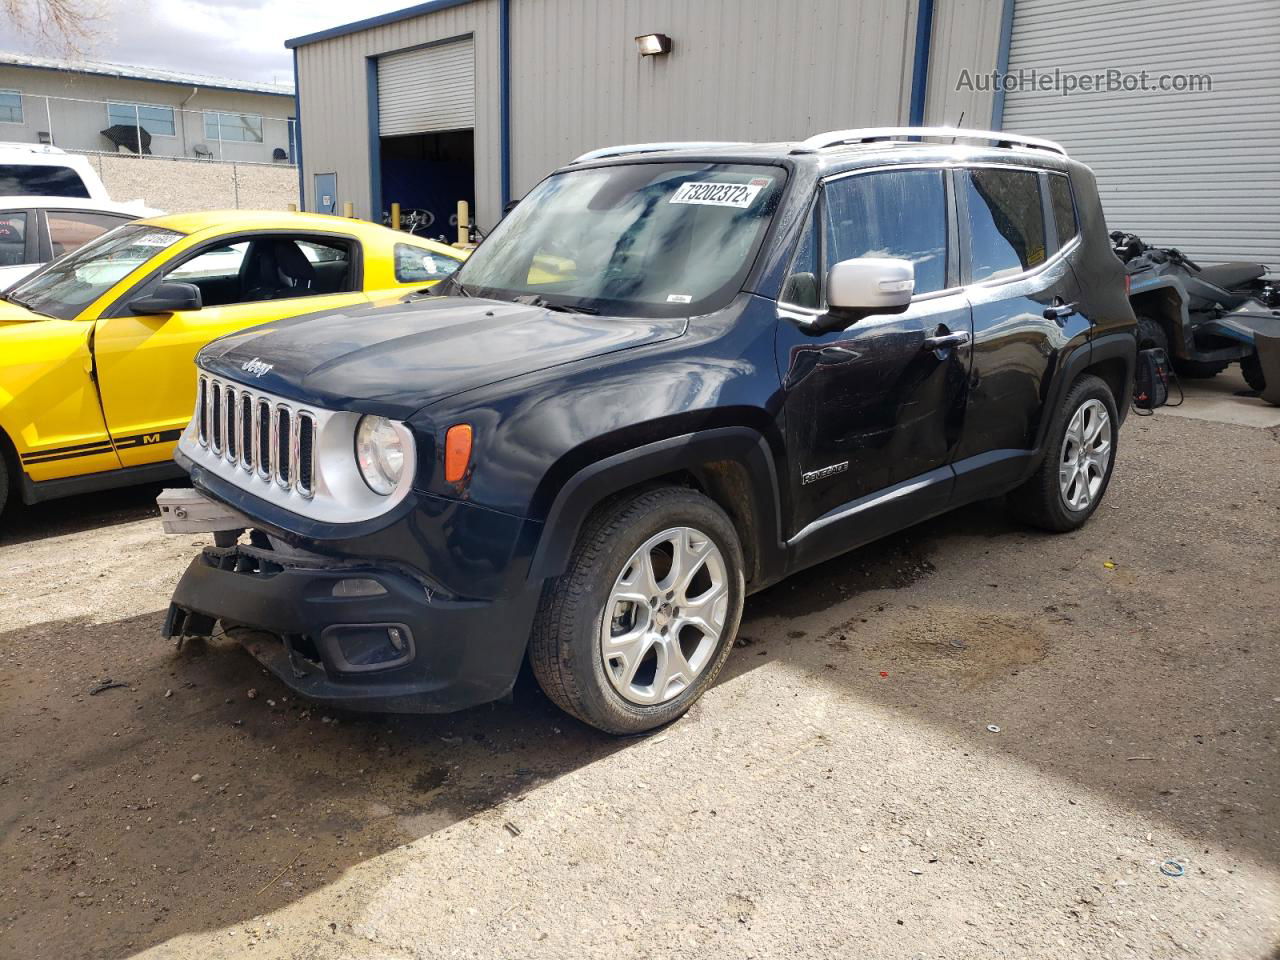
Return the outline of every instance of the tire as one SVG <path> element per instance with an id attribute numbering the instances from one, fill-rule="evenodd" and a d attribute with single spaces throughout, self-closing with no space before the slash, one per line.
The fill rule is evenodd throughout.
<path id="1" fill-rule="evenodd" d="M 1074 383 L 1054 414 L 1047 436 L 1045 456 L 1036 473 L 1009 495 L 1010 507 L 1025 522 L 1052 532 L 1064 532 L 1080 528 L 1095 511 L 1106 492 L 1115 463 L 1119 428 L 1119 422 L 1115 399 L 1105 382 L 1093 375 L 1084 375 Z M 1096 451 L 1101 450 L 1096 440 L 1090 441 L 1087 435 L 1098 413 L 1105 413 L 1107 420 L 1103 434 L 1108 438 L 1104 464 Z M 1082 445 L 1080 433 L 1076 431 L 1078 414 L 1086 443 Z M 1081 458 L 1077 451 L 1091 447 L 1094 451 Z M 1066 471 L 1068 464 L 1077 464 L 1081 469 Z"/>
<path id="2" fill-rule="evenodd" d="M 1228 367 L 1230 362 L 1183 360 L 1174 360 L 1174 367 L 1179 376 L 1188 379 L 1211 379 Z"/>
<path id="3" fill-rule="evenodd" d="M 1160 348 L 1169 356 L 1169 339 L 1164 329 L 1158 321 L 1148 316 L 1138 315 L 1137 320 L 1138 326 L 1137 330 L 1138 344 L 1138 349 Z"/>
<path id="4" fill-rule="evenodd" d="M 597 508 L 584 525 L 564 575 L 546 582 L 530 640 L 530 659 L 534 675 L 549 698 L 569 714 L 608 733 L 621 735 L 645 732 L 678 718 L 712 685 L 729 654 L 740 622 L 744 596 L 743 555 L 734 526 L 722 510 L 706 497 L 687 488 L 663 486 L 616 498 Z M 706 631 L 688 622 L 692 603 L 705 610 Z M 687 553 L 679 571 L 667 557 L 678 549 L 702 554 Z M 617 595 L 631 592 L 636 603 Z M 629 642 L 615 643 L 617 636 L 631 637 Z"/>
<path id="5" fill-rule="evenodd" d="M 10 487 L 10 472 L 8 458 L 4 449 L 2 439 L 0 439 L 0 517 L 2 517 L 8 498 Z"/>
<path id="6" fill-rule="evenodd" d="M 1259 357 L 1256 352 L 1242 360 L 1240 364 L 1244 378 L 1250 389 L 1260 394 L 1266 389 L 1266 381 Z"/>

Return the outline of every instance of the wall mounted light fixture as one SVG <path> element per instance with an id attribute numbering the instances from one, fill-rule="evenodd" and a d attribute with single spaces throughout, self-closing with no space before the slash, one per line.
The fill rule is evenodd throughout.
<path id="1" fill-rule="evenodd" d="M 634 37 L 641 56 L 653 56 L 670 54 L 672 44 L 671 38 L 664 34 L 656 33 Z"/>

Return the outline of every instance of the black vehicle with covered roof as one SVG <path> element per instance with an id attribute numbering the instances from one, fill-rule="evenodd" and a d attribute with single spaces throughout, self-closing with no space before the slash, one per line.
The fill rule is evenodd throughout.
<path id="1" fill-rule="evenodd" d="M 571 714 L 612 733 L 643 731 L 676 717 L 710 686 L 732 648 L 745 596 L 835 555 L 968 502 L 1005 493 L 1021 516 L 1050 531 L 1079 528 L 1098 506 L 1110 478 L 1135 366 L 1135 324 L 1090 171 L 1052 143 L 1007 133 L 903 128 L 830 132 L 796 144 L 640 144 L 589 153 L 538 184 L 441 288 L 388 305 L 287 320 L 214 341 L 197 357 L 200 402 L 177 454 L 196 487 L 161 502 L 171 529 L 217 529 L 219 543 L 196 556 L 173 596 L 167 634 L 209 634 L 216 621 L 246 628 L 249 648 L 299 693 L 346 707 L 401 711 L 450 711 L 505 696 L 527 655 L 544 690 Z"/>

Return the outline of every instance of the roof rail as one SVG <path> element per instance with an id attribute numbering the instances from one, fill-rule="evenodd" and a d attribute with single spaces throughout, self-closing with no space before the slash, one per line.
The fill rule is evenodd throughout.
<path id="1" fill-rule="evenodd" d="M 825 148 L 881 140 L 904 140 L 910 138 L 921 138 L 983 140 L 994 142 L 997 146 L 1025 147 L 1044 150 L 1067 156 L 1065 148 L 1053 141 L 1009 132 L 947 127 L 907 127 L 864 128 L 824 132 L 810 137 L 791 149 L 792 154 L 814 153 Z"/>
<path id="2" fill-rule="evenodd" d="M 619 145 L 601 148 L 584 153 L 570 163 L 574 164 L 623 155 L 690 149 L 695 150 L 743 145 L 743 141 L 673 141 Z"/>

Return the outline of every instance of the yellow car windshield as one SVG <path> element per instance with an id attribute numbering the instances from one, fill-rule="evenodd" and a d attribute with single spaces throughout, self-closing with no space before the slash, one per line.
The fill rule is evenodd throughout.
<path id="1" fill-rule="evenodd" d="M 37 313 L 62 319 L 73 319 L 85 308 L 129 273 L 184 236 L 176 231 L 139 224 L 127 224 L 110 231 L 71 254 L 55 260 L 43 269 L 20 282 L 6 294 L 6 298 Z"/>

